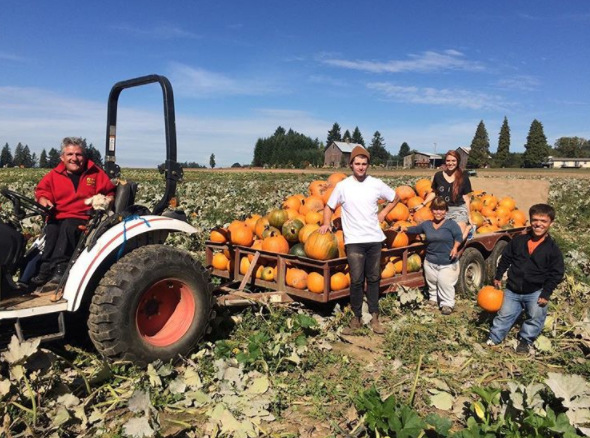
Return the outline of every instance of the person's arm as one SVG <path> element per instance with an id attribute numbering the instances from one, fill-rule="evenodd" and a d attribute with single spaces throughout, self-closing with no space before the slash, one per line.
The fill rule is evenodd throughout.
<path id="1" fill-rule="evenodd" d="M 551 261 L 549 264 L 548 276 L 543 285 L 541 293 L 537 303 L 541 306 L 545 306 L 548 302 L 552 293 L 557 286 L 563 279 L 565 271 L 563 256 L 559 248 L 555 245 L 557 249 L 553 255 L 552 253 Z"/>
<path id="2" fill-rule="evenodd" d="M 465 204 L 467 210 L 468 222 L 469 225 L 473 225 L 470 213 L 471 213 L 470 206 L 471 196 L 468 194 L 472 192 L 472 188 L 469 177 L 465 173 L 464 175 L 464 179 L 465 177 L 463 188 L 463 197 Z"/>
<path id="3" fill-rule="evenodd" d="M 513 247 L 515 239 L 512 239 L 506 247 L 503 252 L 497 267 L 496 272 L 493 283 L 496 288 L 501 288 L 501 281 L 504 274 L 512 263 L 514 251 Z"/>
<path id="4" fill-rule="evenodd" d="M 417 211 L 419 210 L 433 201 L 436 196 L 436 189 L 435 184 L 436 174 L 431 183 L 432 191 L 428 193 L 424 199 L 424 201 L 411 209 L 411 211 Z"/>
<path id="5" fill-rule="evenodd" d="M 394 201 L 389 202 L 378 214 L 378 219 L 379 223 L 384 222 L 386 218 L 386 217 L 393 208 L 397 205 L 399 201 L 399 197 L 396 194 L 393 200 Z"/>
<path id="6" fill-rule="evenodd" d="M 324 234 L 330 230 L 331 226 L 331 218 L 334 211 L 328 206 L 330 205 L 326 205 L 324 208 L 323 217 L 323 221 L 322 225 L 319 229 L 320 234 Z"/>
<path id="7" fill-rule="evenodd" d="M 460 228 L 457 224 L 453 222 L 452 225 L 451 232 L 454 242 L 453 246 L 449 254 L 449 255 L 451 259 L 455 259 L 457 256 L 458 251 L 460 246 L 463 241 L 463 236 Z"/>
<path id="8" fill-rule="evenodd" d="M 39 182 L 35 190 L 35 197 L 38 203 L 43 206 L 49 208 L 53 208 L 55 203 L 53 193 L 51 189 L 50 174 L 46 174 Z"/>

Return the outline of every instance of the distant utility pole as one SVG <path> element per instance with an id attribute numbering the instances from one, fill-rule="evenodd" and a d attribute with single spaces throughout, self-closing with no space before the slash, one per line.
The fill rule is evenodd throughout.
<path id="1" fill-rule="evenodd" d="M 438 143 L 434 142 L 434 154 L 436 155 L 437 144 Z M 432 164 L 433 169 L 434 168 L 436 167 L 435 162 L 436 164 L 436 158 L 435 158 Z"/>

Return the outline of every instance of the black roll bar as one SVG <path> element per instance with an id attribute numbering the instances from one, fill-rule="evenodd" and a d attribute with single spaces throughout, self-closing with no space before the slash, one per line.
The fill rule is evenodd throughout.
<path id="1" fill-rule="evenodd" d="M 166 159 L 164 167 L 161 171 L 164 175 L 166 184 L 163 197 L 154 208 L 153 213 L 157 215 L 161 214 L 175 195 L 177 182 L 182 179 L 183 171 L 177 161 L 177 146 L 175 116 L 174 97 L 171 83 L 166 77 L 154 74 L 131 79 L 116 83 L 112 88 L 108 98 L 105 157 L 105 170 L 110 178 L 119 178 L 121 173 L 116 161 L 116 135 L 118 100 L 121 93 L 124 89 L 155 83 L 159 83 L 162 89 L 165 127 L 166 153 Z"/>

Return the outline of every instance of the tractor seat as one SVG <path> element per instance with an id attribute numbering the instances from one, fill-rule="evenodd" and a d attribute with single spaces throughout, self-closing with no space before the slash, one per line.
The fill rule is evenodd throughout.
<path id="1" fill-rule="evenodd" d="M 135 200 L 138 184 L 135 182 L 129 180 L 124 183 L 119 183 L 116 189 L 114 205 L 114 213 L 124 217 L 135 214 L 139 214 L 141 215 L 150 213 L 149 209 L 143 206 L 135 205 Z"/>

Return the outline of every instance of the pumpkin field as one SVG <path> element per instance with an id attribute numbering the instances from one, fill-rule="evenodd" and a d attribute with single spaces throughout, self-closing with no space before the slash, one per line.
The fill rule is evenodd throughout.
<path id="1" fill-rule="evenodd" d="M 563 174 L 536 169 L 535 173 L 479 171 L 477 179 L 501 177 L 525 193 L 542 180 L 549 183 L 549 201 L 558 213 L 551 232 L 563 251 L 567 275 L 552 296 L 545 328 L 530 356 L 516 354 L 516 329 L 512 330 L 503 345 L 492 347 L 484 345 L 493 315 L 481 310 L 474 296 L 460 296 L 454 313 L 446 317 L 426 306 L 422 290 L 402 287 L 380 300 L 386 334 L 378 337 L 366 327 L 353 337 L 339 334 L 352 316 L 346 300 L 331 305 L 261 304 L 237 308 L 218 308 L 209 333 L 197 350 L 177 363 L 153 363 L 143 370 L 130 363 L 106 363 L 98 357 L 87 337 L 83 314 L 76 314 L 65 340 L 44 344 L 15 341 L 0 357 L 0 436 L 75 437 L 79 436 L 130 437 L 417 437 L 569 437 L 590 435 L 590 187 L 587 173 Z M 263 250 L 287 252 L 300 243 L 301 255 L 330 258 L 342 255 L 341 235 L 327 245 L 301 243 L 301 232 L 319 219 L 313 207 L 306 211 L 291 198 L 300 193 L 307 199 L 312 181 L 327 181 L 332 172 L 309 172 L 186 171 L 177 193 L 179 204 L 198 233 L 191 236 L 171 234 L 166 243 L 188 250 L 205 265 L 207 240 L 232 238 L 226 232 L 233 222 L 252 221 L 234 233 L 240 244 L 260 245 Z M 510 214 L 516 208 L 499 193 L 493 208 L 482 199 L 480 212 L 482 233 L 508 226 L 520 227 L 527 218 Z M 140 183 L 136 203 L 151 207 L 162 194 L 164 185 L 157 171 L 124 169 L 123 177 Z M 0 169 L 0 184 L 31 197 L 43 169 Z M 432 173 L 380 172 L 379 177 L 392 187 L 413 186 Z M 293 276 L 293 286 L 319 290 L 325 279 L 306 273 Z M 291 216 L 277 211 L 259 231 L 256 223 L 268 213 L 285 207 L 291 201 Z M 24 231 L 30 235 L 38 234 L 41 224 L 34 218 L 25 220 Z M 210 269 L 227 270 L 229 260 L 221 251 Z M 271 282 L 276 275 L 272 266 L 264 266 L 257 275 Z M 12 205 L 1 198 L 0 214 L 4 220 Z M 336 289 L 347 282 L 345 270 L 334 280 Z M 387 275 L 396 275 L 395 260 L 386 261 Z M 263 247 L 262 232 L 267 239 L 283 236 Z M 405 219 L 391 215 L 388 226 Z M 246 256 L 240 268 L 247 272 L 249 261 Z M 394 247 L 397 235 L 387 240 Z M 311 226 L 305 240 L 317 229 Z"/>

